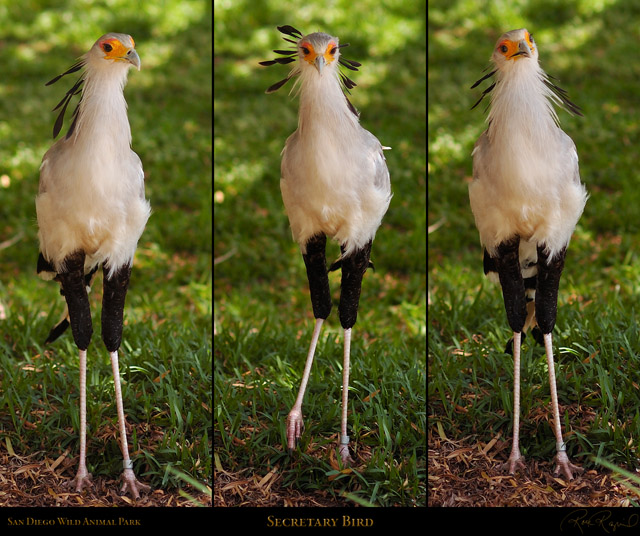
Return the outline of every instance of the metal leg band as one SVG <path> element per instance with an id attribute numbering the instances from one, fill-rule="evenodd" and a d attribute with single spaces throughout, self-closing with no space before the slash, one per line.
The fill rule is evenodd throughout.
<path id="1" fill-rule="evenodd" d="M 557 451 L 560 452 L 566 452 L 566 443 L 564 442 L 558 442 L 556 445 Z"/>
<path id="2" fill-rule="evenodd" d="M 348 435 L 344 435 L 342 436 L 341 437 L 340 444 L 343 445 L 348 445 L 349 443 L 349 439 L 350 439 Z"/>
<path id="3" fill-rule="evenodd" d="M 123 460 L 123 469 L 133 469 L 133 463 L 131 459 L 127 460 Z"/>

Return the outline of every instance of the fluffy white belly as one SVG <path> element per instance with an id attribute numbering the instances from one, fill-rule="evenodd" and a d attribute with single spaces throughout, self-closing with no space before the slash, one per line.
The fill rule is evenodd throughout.
<path id="1" fill-rule="evenodd" d="M 106 262 L 112 272 L 123 265 L 132 261 L 137 244 L 150 214 L 149 202 L 141 198 L 135 198 L 119 203 L 105 203 L 100 207 L 94 207 L 89 204 L 81 205 L 74 205 L 72 210 L 46 192 L 37 196 L 36 205 L 39 230 L 40 248 L 46 259 L 54 264 L 59 271 L 63 261 L 68 255 L 78 250 L 84 251 L 87 257 L 85 265 L 89 267 Z"/>

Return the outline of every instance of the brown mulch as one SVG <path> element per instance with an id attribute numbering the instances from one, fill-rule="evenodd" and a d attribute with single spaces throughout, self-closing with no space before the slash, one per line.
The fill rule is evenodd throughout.
<path id="1" fill-rule="evenodd" d="M 352 501 L 336 499 L 328 490 L 301 491 L 290 484 L 284 484 L 285 474 L 291 470 L 277 464 L 266 473 L 264 467 L 249 467 L 236 471 L 226 470 L 217 453 L 214 453 L 214 476 L 213 505 L 217 507 L 253 506 L 262 507 L 350 507 L 357 506 Z M 337 459 L 335 443 L 317 443 L 311 440 L 305 454 L 327 460 L 333 469 L 343 474 L 350 474 L 354 468 L 364 467 L 371 457 L 371 448 L 361 444 L 356 452 L 352 452 L 353 461 L 352 467 L 342 468 Z M 339 475 L 327 478 L 330 482 Z M 300 463 L 294 456 L 292 463 Z"/>
<path id="2" fill-rule="evenodd" d="M 638 497 L 607 470 L 588 470 L 569 481 L 561 476 L 553 476 L 553 460 L 525 459 L 526 471 L 517 471 L 514 476 L 500 470 L 499 466 L 507 460 L 510 450 L 510 442 L 498 436 L 485 443 L 472 436 L 455 441 L 446 437 L 442 430 L 435 430 L 431 427 L 428 434 L 428 506 L 544 506 L 599 507 L 630 506 L 630 499 L 638 501 Z"/>
<path id="3" fill-rule="evenodd" d="M 1 449 L 0 454 L 0 507 L 36 507 L 69 506 L 186 506 L 211 505 L 211 496 L 197 491 L 187 486 L 183 489 L 198 502 L 195 503 L 181 495 L 177 489 L 167 490 L 156 489 L 147 494 L 142 494 L 139 500 L 118 494 L 122 483 L 114 478 L 93 476 L 93 486 L 88 487 L 79 493 L 62 485 L 74 477 L 78 459 L 69 458 L 66 452 L 56 460 L 48 457 L 40 451 L 27 456 L 20 456 Z"/>
<path id="4" fill-rule="evenodd" d="M 303 493 L 298 490 L 282 486 L 283 476 L 277 466 L 264 476 L 257 474 L 251 470 L 247 469 L 234 473 L 214 470 L 214 507 L 223 507 L 251 506 L 268 507 L 298 507 L 302 506 L 313 507 L 328 507 L 347 506 L 346 502 L 337 501 L 327 493 L 323 491 L 307 492 Z"/>

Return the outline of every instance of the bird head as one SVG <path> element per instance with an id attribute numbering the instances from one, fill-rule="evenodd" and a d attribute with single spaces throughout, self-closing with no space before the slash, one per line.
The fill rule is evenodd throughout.
<path id="1" fill-rule="evenodd" d="M 502 35 L 497 42 L 492 55 L 492 60 L 498 69 L 503 70 L 509 69 L 516 64 L 522 61 L 532 60 L 537 62 L 538 58 L 538 50 L 532 35 L 525 29 L 519 29 L 510 31 Z"/>
<path id="2" fill-rule="evenodd" d="M 570 101 L 566 91 L 549 80 L 555 78 L 546 74 L 541 68 L 538 61 L 539 55 L 537 45 L 528 30 L 523 28 L 504 33 L 498 40 L 494 48 L 491 59 L 496 68 L 478 80 L 471 86 L 472 90 L 485 80 L 496 75 L 496 81 L 484 90 L 482 94 L 471 109 L 475 108 L 483 99 L 487 95 L 506 80 L 512 80 L 527 74 L 534 77 L 533 81 L 540 81 L 544 87 L 540 93 L 549 98 L 555 103 L 575 115 L 582 116 L 580 108 Z"/>
<path id="3" fill-rule="evenodd" d="M 334 69 L 340 55 L 338 38 L 329 35 L 325 33 L 316 32 L 308 35 L 301 38 L 297 45 L 301 68 L 303 70 L 308 69 L 310 65 L 315 68 L 320 76 L 322 76 L 324 67 Z"/>
<path id="4" fill-rule="evenodd" d="M 56 138 L 62 127 L 66 109 L 72 98 L 86 89 L 86 80 L 96 74 L 101 73 L 108 76 L 111 71 L 105 71 L 105 69 L 114 65 L 125 66 L 124 70 L 119 72 L 123 86 L 128 68 L 133 66 L 140 70 L 140 59 L 135 49 L 135 44 L 133 38 L 127 34 L 113 33 L 108 33 L 99 38 L 88 52 L 84 55 L 71 67 L 45 84 L 49 86 L 65 76 L 84 69 L 80 77 L 53 110 L 61 109 L 54 125 L 53 137 Z M 68 140 L 73 132 L 77 121 L 80 105 L 80 101 L 73 114 L 73 121 L 66 136 Z"/>
<path id="5" fill-rule="evenodd" d="M 339 39 L 322 32 L 313 33 L 303 36 L 301 32 L 289 25 L 277 27 L 281 33 L 291 36 L 295 41 L 284 36 L 284 40 L 297 46 L 292 50 L 274 50 L 274 52 L 286 57 L 258 62 L 265 67 L 277 64 L 287 64 L 296 61 L 296 55 L 299 61 L 286 78 L 269 87 L 265 93 L 271 93 L 276 91 L 284 85 L 291 79 L 311 68 L 315 68 L 321 77 L 323 72 L 327 68 L 338 75 L 346 93 L 357 84 L 337 69 L 338 63 L 349 70 L 357 71 L 361 64 L 355 61 L 341 58 L 339 49 L 350 45 L 347 43 L 339 45 Z M 349 102 L 349 106 L 356 115 L 358 114 Z"/>
<path id="6" fill-rule="evenodd" d="M 86 56 L 87 63 L 97 67 L 106 65 L 103 62 L 110 64 L 124 64 L 128 67 L 132 66 L 140 70 L 141 63 L 135 47 L 135 43 L 132 37 L 126 34 L 112 33 L 108 33 L 99 38 L 94 44 Z"/>

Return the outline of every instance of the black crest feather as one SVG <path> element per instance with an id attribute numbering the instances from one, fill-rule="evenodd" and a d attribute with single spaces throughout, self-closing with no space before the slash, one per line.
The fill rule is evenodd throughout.
<path id="1" fill-rule="evenodd" d="M 67 107 L 73 97 L 74 96 L 81 93 L 85 77 L 81 76 L 70 89 L 52 111 L 62 108 L 54 124 L 53 131 L 53 138 L 56 138 L 62 128 Z M 52 85 L 66 75 L 74 73 L 83 68 L 85 63 L 84 60 L 80 60 L 65 72 L 57 76 L 45 84 L 47 86 Z M 80 100 L 72 115 L 72 122 L 66 136 L 67 140 L 72 134 L 75 128 L 78 116 Z"/>
<path id="2" fill-rule="evenodd" d="M 552 80 L 557 80 L 556 78 L 546 73 L 542 75 L 542 80 L 546 87 L 550 89 L 558 100 L 560 104 L 560 106 L 572 114 L 578 116 L 583 116 L 581 108 L 571 101 L 568 97 L 568 92 L 551 81 Z M 495 81 L 483 91 L 480 97 L 470 109 L 474 109 L 484 98 L 488 94 L 494 89 L 498 81 Z M 497 68 L 482 77 L 473 84 L 470 89 L 474 89 L 483 81 L 493 76 L 497 73 Z M 483 71 L 487 71 L 489 67 L 488 68 Z"/>
<path id="3" fill-rule="evenodd" d="M 276 27 L 282 33 L 290 36 L 297 40 L 293 40 L 283 37 L 284 40 L 295 45 L 295 49 L 285 50 L 275 50 L 272 52 L 285 56 L 282 58 L 276 58 L 259 62 L 263 66 L 270 66 L 278 64 L 287 64 L 296 61 L 298 52 L 298 42 L 303 36 L 302 32 L 289 25 L 285 25 Z M 358 112 L 346 96 L 357 84 L 341 72 L 339 72 L 340 79 L 343 85 L 345 96 L 349 109 L 357 116 L 359 116 Z M 273 93 L 283 86 L 298 73 L 294 70 L 288 76 L 269 87 L 266 91 L 267 94 Z M 348 69 L 354 71 L 358 71 L 362 64 L 353 60 L 344 59 L 341 55 L 338 60 L 339 64 Z M 338 44 L 338 48 L 348 47 L 350 43 Z"/>
<path id="4" fill-rule="evenodd" d="M 569 112 L 577 116 L 583 116 L 581 108 L 571 101 L 568 97 L 568 92 L 562 88 L 551 82 L 549 79 L 557 80 L 556 78 L 550 75 L 546 75 L 549 77 L 543 80 L 545 84 L 555 95 L 561 102 L 562 106 Z"/>

